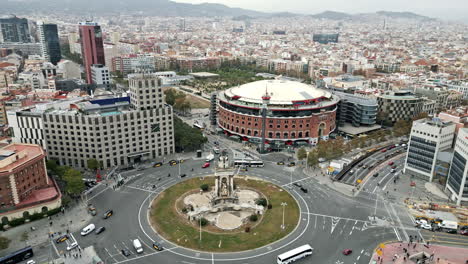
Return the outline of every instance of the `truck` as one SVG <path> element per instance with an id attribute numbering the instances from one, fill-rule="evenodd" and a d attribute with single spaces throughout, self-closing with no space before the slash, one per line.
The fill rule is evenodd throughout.
<path id="1" fill-rule="evenodd" d="M 448 231 L 446 232 L 451 232 L 455 231 L 456 232 L 458 228 L 458 223 L 456 221 L 452 221 L 444 220 L 442 222 L 437 225 L 443 230 Z"/>
<path id="2" fill-rule="evenodd" d="M 214 160 L 215 157 L 214 154 L 210 153 L 206 158 L 206 162 L 212 162 L 210 161 Z"/>

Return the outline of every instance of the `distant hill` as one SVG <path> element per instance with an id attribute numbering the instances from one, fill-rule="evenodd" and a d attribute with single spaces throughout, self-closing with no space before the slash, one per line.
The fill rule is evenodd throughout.
<path id="1" fill-rule="evenodd" d="M 14 13 L 18 14 L 31 13 L 65 13 L 88 16 L 103 14 L 117 14 L 121 13 L 160 16 L 178 16 L 189 17 L 193 16 L 198 17 L 202 16 L 211 17 L 220 16 L 233 17 L 237 20 L 252 19 L 262 17 L 284 17 L 305 16 L 288 12 L 270 13 L 261 12 L 246 9 L 229 7 L 225 5 L 212 3 L 194 4 L 180 3 L 168 0 L 0 0 L 0 14 L 7 14 Z M 320 13 L 309 16 L 318 19 L 343 20 L 358 19 L 362 18 L 367 19 L 374 17 L 383 17 L 427 20 L 431 18 L 410 12 L 398 12 L 380 11 L 375 13 L 355 14 L 356 15 L 340 12 L 330 11 Z"/>
<path id="2" fill-rule="evenodd" d="M 354 16 L 346 13 L 331 11 L 327 11 L 313 15 L 311 15 L 311 17 L 319 19 L 342 20 L 350 19 Z"/>

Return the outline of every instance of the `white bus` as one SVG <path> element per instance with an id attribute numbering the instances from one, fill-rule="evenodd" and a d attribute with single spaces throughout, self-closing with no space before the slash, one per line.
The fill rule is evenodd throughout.
<path id="1" fill-rule="evenodd" d="M 235 160 L 234 162 L 234 166 L 237 167 L 243 166 L 246 167 L 264 167 L 264 162 L 260 160 Z"/>
<path id="2" fill-rule="evenodd" d="M 308 244 L 307 244 L 297 248 L 284 253 L 279 255 L 277 259 L 277 263 L 280 264 L 286 264 L 291 263 L 308 256 L 313 254 L 313 248 Z"/>

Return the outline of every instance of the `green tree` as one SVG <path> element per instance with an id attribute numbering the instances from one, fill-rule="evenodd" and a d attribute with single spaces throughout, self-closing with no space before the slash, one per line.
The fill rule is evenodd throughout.
<path id="1" fill-rule="evenodd" d="M 190 126 L 185 123 L 180 119 L 174 116 L 174 129 L 175 145 L 176 151 L 181 151 L 183 150 L 188 151 L 192 151 L 200 148 L 203 143 L 207 142 L 207 138 L 203 136 L 202 132 L 198 129 Z"/>
<path id="2" fill-rule="evenodd" d="M 56 160 L 47 160 L 46 163 L 46 168 L 54 173 L 56 173 L 58 165 L 57 166 Z"/>
<path id="3" fill-rule="evenodd" d="M 409 133 L 411 130 L 412 123 L 408 121 L 404 120 L 399 120 L 394 124 L 393 131 L 395 136 L 398 137 L 409 134 Z"/>
<path id="4" fill-rule="evenodd" d="M 256 200 L 256 204 L 259 205 L 266 207 L 267 205 L 267 200 L 264 198 L 260 198 Z"/>
<path id="5" fill-rule="evenodd" d="M 209 189 L 209 185 L 207 184 L 202 184 L 200 187 L 200 189 L 204 192 L 208 191 Z"/>
<path id="6" fill-rule="evenodd" d="M 87 167 L 92 170 L 97 170 L 100 166 L 100 164 L 98 160 L 94 159 L 90 159 L 88 160 L 87 161 Z"/>
<path id="7" fill-rule="evenodd" d="M 317 149 L 313 149 L 313 150 L 309 152 L 309 154 L 307 158 L 307 163 L 309 167 L 313 167 L 317 165 L 320 162 L 318 161 L 319 157 L 318 151 Z"/>
<path id="8" fill-rule="evenodd" d="M 307 150 L 306 152 L 305 148 L 300 148 L 297 153 L 297 157 L 299 160 L 303 160 L 303 159 L 307 158 Z"/>
<path id="9" fill-rule="evenodd" d="M 66 192 L 72 195 L 78 195 L 82 193 L 84 191 L 85 187 L 82 178 L 81 172 L 75 169 L 69 168 L 65 173 L 62 180 L 66 181 Z"/>
<path id="10" fill-rule="evenodd" d="M 257 214 L 252 214 L 249 218 L 250 221 L 255 222 L 259 219 L 258 218 Z"/>
<path id="11" fill-rule="evenodd" d="M 6 249 L 8 248 L 11 241 L 11 240 L 6 237 L 0 236 L 0 250 Z"/>
<path id="12" fill-rule="evenodd" d="M 202 218 L 199 220 L 199 224 L 202 226 L 206 226 L 208 224 L 208 220 L 204 218 Z"/>
<path id="13" fill-rule="evenodd" d="M 64 179 L 63 178 L 66 172 L 70 169 L 72 168 L 68 166 L 58 166 L 55 173 L 56 173 L 56 174 L 60 179 Z"/>

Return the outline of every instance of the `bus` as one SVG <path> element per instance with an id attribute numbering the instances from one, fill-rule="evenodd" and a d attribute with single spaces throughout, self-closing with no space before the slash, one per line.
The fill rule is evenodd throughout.
<path id="1" fill-rule="evenodd" d="M 0 257 L 0 264 L 13 264 L 18 263 L 25 260 L 30 258 L 34 256 L 33 251 L 31 246 L 28 246 L 28 247 L 18 250 L 7 255 L 3 257 Z"/>
<path id="2" fill-rule="evenodd" d="M 308 244 L 307 244 L 297 248 L 284 253 L 279 255 L 277 259 L 277 263 L 280 264 L 287 264 L 291 263 L 308 256 L 313 254 L 313 248 Z"/>
<path id="3" fill-rule="evenodd" d="M 264 162 L 260 160 L 235 160 L 234 162 L 234 166 L 237 167 L 242 167 L 240 166 L 247 167 L 264 167 Z"/>

